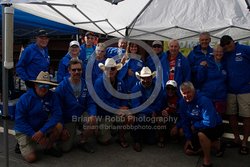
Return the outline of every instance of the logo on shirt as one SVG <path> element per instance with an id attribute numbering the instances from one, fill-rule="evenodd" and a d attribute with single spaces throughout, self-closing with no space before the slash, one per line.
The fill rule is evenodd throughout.
<path id="1" fill-rule="evenodd" d="M 236 56 L 235 59 L 236 63 L 237 62 L 243 61 L 243 57 L 241 56 Z"/>
<path id="2" fill-rule="evenodd" d="M 235 61 L 238 62 L 243 61 L 242 53 L 236 53 Z"/>
<path id="3" fill-rule="evenodd" d="M 43 106 L 41 107 L 43 107 L 43 111 L 44 111 L 49 114 L 50 110 L 50 103 L 48 101 L 44 101 L 46 102 L 43 102 Z"/>
<path id="4" fill-rule="evenodd" d="M 178 59 L 177 66 L 180 67 L 181 67 L 181 59 Z"/>
<path id="5" fill-rule="evenodd" d="M 198 116 L 199 114 L 199 106 L 197 104 L 196 106 L 193 110 L 192 108 L 191 115 Z"/>
<path id="6" fill-rule="evenodd" d="M 226 70 L 222 70 L 221 72 L 223 75 L 227 75 L 227 74 Z"/>
<path id="7" fill-rule="evenodd" d="M 142 67 L 142 63 L 140 62 L 138 62 L 137 65 L 138 67 Z"/>
<path id="8" fill-rule="evenodd" d="M 85 88 L 84 87 L 83 92 L 81 96 L 83 98 L 85 98 L 87 95 L 87 88 Z"/>

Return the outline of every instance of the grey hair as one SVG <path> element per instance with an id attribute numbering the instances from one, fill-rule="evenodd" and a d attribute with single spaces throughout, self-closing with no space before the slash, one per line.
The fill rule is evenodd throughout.
<path id="1" fill-rule="evenodd" d="M 170 44 L 174 42 L 177 42 L 178 46 L 180 47 L 179 41 L 176 39 L 171 39 L 168 44 L 169 48 L 170 46 Z"/>
<path id="2" fill-rule="evenodd" d="M 182 90 L 186 88 L 194 91 L 195 89 L 193 83 L 189 81 L 185 82 L 183 82 L 180 86 L 180 92 L 182 92 Z"/>

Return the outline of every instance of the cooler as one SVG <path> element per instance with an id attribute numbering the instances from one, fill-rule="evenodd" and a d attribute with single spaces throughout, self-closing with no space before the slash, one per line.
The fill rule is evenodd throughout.
<path id="1" fill-rule="evenodd" d="M 8 103 L 8 115 L 10 116 L 11 120 L 14 120 L 15 116 L 15 112 L 16 104 L 18 100 L 19 99 L 15 99 L 13 100 L 9 100 Z M 4 114 L 3 113 L 3 109 L 2 111 L 3 106 L 3 102 L 0 102 L 0 115 Z"/>

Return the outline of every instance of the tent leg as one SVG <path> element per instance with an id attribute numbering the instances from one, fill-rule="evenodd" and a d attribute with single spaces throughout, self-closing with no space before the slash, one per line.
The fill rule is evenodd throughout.
<path id="1" fill-rule="evenodd" d="M 2 56 L 2 94 L 3 110 L 2 114 L 4 130 L 4 145 L 5 163 L 5 167 L 9 167 L 9 152 L 8 131 L 8 118 L 9 120 L 8 113 L 8 69 L 13 68 L 13 17 L 14 11 L 10 3 L 5 3 L 7 4 L 2 4 Z"/>

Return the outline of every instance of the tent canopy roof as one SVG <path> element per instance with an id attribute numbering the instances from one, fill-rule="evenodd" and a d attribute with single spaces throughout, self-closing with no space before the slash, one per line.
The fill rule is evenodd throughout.
<path id="1" fill-rule="evenodd" d="M 224 1 L 220 0 L 150 0 L 93 0 L 51 0 L 37 1 L 33 0 L 33 2 L 25 3 L 14 3 L 15 8 L 31 13 L 38 16 L 83 29 L 117 37 L 128 36 L 133 39 L 160 40 L 164 40 L 173 38 L 181 40 L 185 39 L 195 38 L 200 32 L 207 31 L 211 34 L 214 39 L 218 39 L 227 33 L 236 39 L 242 39 L 249 38 L 250 30 L 250 13 L 244 0 L 228 0 Z M 122 1 L 115 5 L 107 1 Z"/>
<path id="2" fill-rule="evenodd" d="M 37 30 L 42 28 L 47 30 L 50 36 L 51 35 L 71 35 L 76 34 L 78 33 L 78 29 L 74 27 L 56 22 L 27 13 L 17 9 L 15 9 L 14 14 L 14 36 L 17 37 L 30 37 L 34 36 Z M 0 20 L 2 23 L 2 8 L 0 8 Z M 3 27 L 0 27 L 0 31 L 1 29 Z"/>

